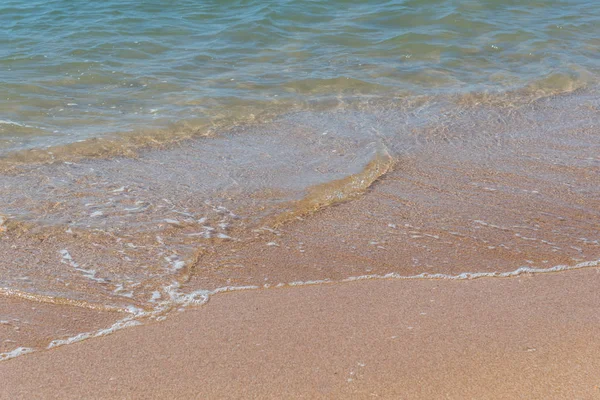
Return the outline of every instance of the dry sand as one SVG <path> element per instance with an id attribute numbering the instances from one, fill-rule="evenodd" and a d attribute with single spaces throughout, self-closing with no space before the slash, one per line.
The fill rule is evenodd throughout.
<path id="1" fill-rule="evenodd" d="M 176 315 L 163 322 L 128 329 L 112 335 L 21 357 L 0 364 L 0 398 L 293 398 L 496 399 L 600 399 L 600 320 L 599 269 L 591 269 L 513 278 L 486 278 L 464 281 L 420 280 L 376 280 L 339 284 L 237 292 L 214 296 L 208 305 Z"/>

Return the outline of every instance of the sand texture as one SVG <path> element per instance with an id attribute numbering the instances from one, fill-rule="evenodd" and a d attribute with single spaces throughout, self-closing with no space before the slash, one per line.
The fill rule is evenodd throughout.
<path id="1" fill-rule="evenodd" d="M 0 397 L 4 399 L 32 398 L 275 398 L 514 399 L 600 399 L 600 316 L 597 311 L 600 305 L 598 269 L 593 269 L 511 278 L 486 278 L 464 281 L 420 280 L 375 280 L 350 283 L 238 292 L 214 296 L 209 305 L 173 317 L 164 322 L 127 329 L 116 334 L 18 358 L 0 364 Z"/>

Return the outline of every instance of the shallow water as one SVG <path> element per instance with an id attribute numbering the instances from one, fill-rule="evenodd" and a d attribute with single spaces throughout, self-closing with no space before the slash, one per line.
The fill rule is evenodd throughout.
<path id="1" fill-rule="evenodd" d="M 0 7 L 0 135 L 3 151 L 68 143 L 100 135 L 187 125 L 207 130 L 205 123 L 223 118 L 246 119 L 251 114 L 271 109 L 278 112 L 300 104 L 340 100 L 349 95 L 403 95 L 460 91 L 467 92 L 495 91 L 527 87 L 546 90 L 571 90 L 596 79 L 600 63 L 596 25 L 600 15 L 600 8 L 595 1 L 585 0 L 528 3 L 511 1 L 325 1 L 174 1 L 165 6 L 163 2 L 114 0 L 82 4 L 66 0 L 42 1 L 7 0 Z"/>
<path id="2" fill-rule="evenodd" d="M 0 361 L 36 349 L 50 348 L 104 334 L 132 325 L 165 318 L 174 311 L 205 303 L 211 295 L 224 291 L 377 278 L 459 279 L 512 276 L 598 266 L 600 255 L 600 143 L 597 39 L 594 30 L 600 8 L 588 0 L 545 4 L 409 1 L 368 4 L 361 2 L 175 2 L 168 7 L 152 2 L 110 1 L 82 6 L 69 1 L 8 2 L 0 6 L 0 139 L 3 143 L 0 173 Z"/>

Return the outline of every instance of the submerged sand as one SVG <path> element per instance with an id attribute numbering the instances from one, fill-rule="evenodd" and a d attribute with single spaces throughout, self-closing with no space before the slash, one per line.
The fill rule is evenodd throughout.
<path id="1" fill-rule="evenodd" d="M 593 90 L 513 104 L 514 96 L 478 97 L 379 105 L 375 102 L 324 113 L 304 112 L 285 114 L 269 123 L 237 127 L 214 138 L 189 140 L 178 147 L 142 151 L 134 158 L 61 159 L 13 165 L 0 176 L 0 365 L 1 395 L 5 398 L 196 398 L 371 398 L 593 398 L 598 395 L 598 261 L 600 257 L 600 139 L 598 129 L 600 96 Z M 411 280 L 363 280 L 393 275 Z M 130 323 L 144 326 L 117 331 Z"/>
<path id="2" fill-rule="evenodd" d="M 597 268 L 512 278 L 484 278 L 464 281 L 420 280 L 416 281 L 382 280 L 229 293 L 214 296 L 208 306 L 182 313 L 163 322 L 120 331 L 113 335 L 22 357 L 0 364 L 0 398 L 272 398 L 515 399 L 590 399 L 600 397 L 600 324 L 598 287 L 600 278 Z"/>

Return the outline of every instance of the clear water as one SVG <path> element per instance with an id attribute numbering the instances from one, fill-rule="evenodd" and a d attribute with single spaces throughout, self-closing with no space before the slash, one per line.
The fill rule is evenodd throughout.
<path id="1" fill-rule="evenodd" d="M 597 267 L 600 256 L 599 226 L 600 216 L 600 117 L 600 35 L 600 4 L 590 0 L 554 1 L 274 1 L 41 1 L 7 0 L 0 2 L 0 362 L 27 352 L 99 336 L 151 319 L 162 320 L 176 310 L 205 303 L 210 295 L 239 288 L 268 288 L 382 277 L 421 279 L 493 277 Z"/>
<path id="2" fill-rule="evenodd" d="M 3 153 L 18 149 L 62 144 L 108 134 L 168 127 L 183 122 L 194 124 L 232 113 L 242 114 L 270 108 L 285 109 L 293 105 L 360 95 L 403 95 L 446 92 L 502 91 L 526 87 L 566 90 L 593 82 L 600 69 L 598 25 L 600 5 L 594 0 L 542 1 L 454 1 L 450 0 L 336 1 L 156 1 L 107 0 L 102 2 L 5 0 L 0 5 L 0 144 Z"/>

